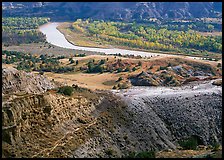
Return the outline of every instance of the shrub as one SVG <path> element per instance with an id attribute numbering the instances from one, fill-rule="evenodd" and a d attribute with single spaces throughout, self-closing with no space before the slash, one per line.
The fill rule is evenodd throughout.
<path id="1" fill-rule="evenodd" d="M 163 70 L 167 69 L 167 67 L 160 66 L 159 70 Z"/>
<path id="2" fill-rule="evenodd" d="M 72 59 L 70 62 L 70 64 L 74 64 L 72 63 L 76 62 Z"/>
<path id="3" fill-rule="evenodd" d="M 128 72 L 130 71 L 130 68 L 128 67 L 123 71 Z"/>
<path id="4" fill-rule="evenodd" d="M 133 66 L 132 71 L 136 71 L 137 70 L 135 66 L 134 68 Z"/>
<path id="5" fill-rule="evenodd" d="M 122 68 L 118 68 L 117 71 L 117 73 L 122 72 Z"/>
<path id="6" fill-rule="evenodd" d="M 99 65 L 105 64 L 105 60 L 103 59 L 101 59 L 99 63 Z"/>
<path id="7" fill-rule="evenodd" d="M 136 158 L 155 158 L 155 152 L 153 151 L 145 151 L 138 153 L 136 156 Z"/>
<path id="8" fill-rule="evenodd" d="M 105 149 L 105 153 L 110 156 L 112 156 L 113 155 L 115 151 L 111 148 L 110 148 L 106 150 Z"/>
<path id="9" fill-rule="evenodd" d="M 98 72 L 103 73 L 103 69 L 100 65 L 96 65 L 96 67 L 93 63 L 89 63 L 88 66 L 87 73 L 100 73 Z"/>
<path id="10" fill-rule="evenodd" d="M 142 66 L 142 62 L 140 60 L 138 63 L 138 66 Z"/>
<path id="11" fill-rule="evenodd" d="M 58 93 L 60 93 L 66 95 L 71 96 L 73 92 L 73 87 L 69 86 L 62 86 L 64 87 L 60 87 L 58 91 Z"/>
<path id="12" fill-rule="evenodd" d="M 124 79 L 122 77 L 118 77 L 120 78 L 116 81 L 120 81 Z"/>
<path id="13" fill-rule="evenodd" d="M 195 137 L 191 137 L 185 140 L 179 141 L 180 146 L 185 150 L 190 150 L 188 149 L 196 150 L 198 145 L 198 141 Z"/>
<path id="14" fill-rule="evenodd" d="M 74 62 L 73 58 L 69 58 L 70 64 L 74 63 L 75 61 Z"/>
<path id="15" fill-rule="evenodd" d="M 125 83 L 119 83 L 118 85 L 118 89 L 127 89 L 128 87 L 129 86 Z"/>
<path id="16" fill-rule="evenodd" d="M 218 143 L 214 143 L 212 146 L 213 150 L 212 148 L 212 151 L 218 151 L 220 146 L 220 144 Z"/>
<path id="17" fill-rule="evenodd" d="M 117 89 L 117 86 L 116 85 L 112 87 L 114 88 L 111 89 Z"/>
<path id="18" fill-rule="evenodd" d="M 40 75 L 44 75 L 44 71 L 40 71 L 39 73 Z"/>
<path id="19" fill-rule="evenodd" d="M 169 82 L 173 79 L 173 76 L 166 76 L 164 82 L 165 84 Z"/>
<path id="20" fill-rule="evenodd" d="M 221 67 L 221 63 L 218 63 L 217 67 Z"/>

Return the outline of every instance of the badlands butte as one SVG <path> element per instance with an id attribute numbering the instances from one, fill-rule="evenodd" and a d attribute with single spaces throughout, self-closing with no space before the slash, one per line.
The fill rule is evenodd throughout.
<path id="1" fill-rule="evenodd" d="M 73 57 L 74 61 L 78 60 L 78 64 L 70 64 L 69 58 L 60 59 L 60 64 L 65 66 L 76 65 L 77 73 L 65 74 L 50 72 L 41 73 L 35 72 L 27 72 L 15 69 L 12 65 L 3 64 L 2 75 L 2 95 L 3 99 L 2 108 L 2 157 L 59 157 L 63 158 L 74 157 L 78 158 L 91 157 L 154 157 L 158 158 L 165 157 L 210 157 L 221 156 L 222 130 L 222 82 L 221 61 L 214 61 L 198 60 L 176 57 L 153 57 L 149 59 L 126 58 L 121 56 L 90 55 L 83 57 Z M 86 73 L 85 66 L 94 58 L 93 64 L 101 64 L 104 69 L 110 68 L 114 72 Z M 66 88 L 73 91 L 70 95 L 64 95 L 63 86 L 71 86 Z M 191 144 L 189 149 L 182 144 L 187 141 Z M 131 70 L 124 71 L 128 65 Z M 196 149 L 191 149 L 196 143 Z M 82 70 L 79 65 L 83 66 Z"/>

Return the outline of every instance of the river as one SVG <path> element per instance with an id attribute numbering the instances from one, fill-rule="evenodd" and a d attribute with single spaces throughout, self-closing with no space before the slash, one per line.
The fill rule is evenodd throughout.
<path id="1" fill-rule="evenodd" d="M 164 54 L 148 52 L 138 51 L 122 49 L 114 48 L 107 48 L 109 49 L 103 48 L 85 47 L 78 46 L 74 45 L 67 41 L 63 34 L 57 29 L 57 25 L 58 26 L 61 24 L 57 22 L 52 22 L 43 25 L 39 27 L 39 29 L 42 33 L 46 35 L 46 39 L 48 43 L 64 48 L 72 49 L 89 51 L 105 53 L 106 54 L 114 54 L 119 53 L 123 55 L 133 55 L 137 56 L 139 55 L 143 57 L 160 56 L 174 56 L 172 55 Z M 197 57 L 184 56 L 186 57 L 196 59 L 200 59 Z"/>

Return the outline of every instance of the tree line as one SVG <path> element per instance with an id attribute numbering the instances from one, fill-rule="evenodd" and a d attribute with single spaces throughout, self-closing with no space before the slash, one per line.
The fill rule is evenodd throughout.
<path id="1" fill-rule="evenodd" d="M 41 17 L 34 17 L 30 18 L 26 17 L 8 17 L 6 18 L 2 18 L 2 41 L 3 45 L 7 46 L 12 45 L 17 45 L 25 43 L 34 43 L 43 42 L 45 41 L 45 37 L 44 34 L 38 31 L 37 30 L 38 27 L 46 23 L 50 20 L 49 18 Z"/>
<path id="2" fill-rule="evenodd" d="M 193 50 L 206 51 L 221 53 L 222 51 L 222 36 L 204 36 L 200 34 L 193 30 L 172 30 L 167 26 L 163 25 L 163 27 L 153 26 L 142 24 L 131 23 L 115 22 L 94 21 L 89 19 L 85 20 L 78 19 L 78 20 L 74 22 L 72 26 L 73 30 L 80 32 L 88 36 L 95 37 L 96 40 L 100 40 L 111 44 L 120 45 L 136 48 L 152 50 L 170 51 L 183 52 L 188 52 Z M 195 26 L 193 25 L 190 27 L 192 28 Z"/>

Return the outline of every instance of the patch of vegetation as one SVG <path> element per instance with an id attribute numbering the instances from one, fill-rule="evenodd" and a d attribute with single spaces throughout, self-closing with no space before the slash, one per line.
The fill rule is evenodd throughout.
<path id="1" fill-rule="evenodd" d="M 96 41 L 112 44 L 126 46 L 136 48 L 155 50 L 166 51 L 183 52 L 187 54 L 191 54 L 193 48 L 195 50 L 208 51 L 220 53 L 222 52 L 222 36 L 205 36 L 194 31 L 199 29 L 203 26 L 206 31 L 211 31 L 215 29 L 215 24 L 211 24 L 200 22 L 191 23 L 171 22 L 167 22 L 164 24 L 158 23 L 150 24 L 146 23 L 142 24 L 132 23 L 95 21 L 90 19 L 84 20 L 79 19 L 72 24 L 72 30 L 85 34 L 87 37 L 91 37 Z M 181 23 L 181 25 L 178 24 Z"/>
<path id="2" fill-rule="evenodd" d="M 62 86 L 64 87 L 60 87 L 58 90 L 58 93 L 62 93 L 60 94 L 71 96 L 73 92 L 74 88 L 73 90 L 73 87 L 69 86 Z"/>
<path id="3" fill-rule="evenodd" d="M 215 143 L 211 146 L 213 147 L 212 151 L 218 151 L 220 146 L 220 144 L 219 143 Z"/>
<path id="4" fill-rule="evenodd" d="M 116 84 L 117 81 L 113 80 L 111 80 L 103 82 L 104 85 L 112 86 Z"/>
<path id="5" fill-rule="evenodd" d="M 110 149 L 105 150 L 105 153 L 109 156 L 111 156 L 115 154 L 115 152 L 112 148 L 108 148 Z"/>
<path id="6" fill-rule="evenodd" d="M 98 64 L 93 63 L 95 62 L 94 58 L 93 60 L 88 62 L 88 68 L 86 72 L 89 73 L 102 73 L 106 70 L 101 66 L 105 63 L 105 60 L 100 60 Z"/>
<path id="7" fill-rule="evenodd" d="M 158 71 L 161 70 L 167 70 L 167 66 L 160 66 L 160 69 L 159 67 Z"/>
<path id="8" fill-rule="evenodd" d="M 3 50 L 2 53 L 3 57 L 2 59 L 2 63 L 9 64 L 15 64 L 18 66 L 16 67 L 18 70 L 22 70 L 30 72 L 30 71 L 47 72 L 63 73 L 70 72 L 74 71 L 75 68 L 71 66 L 62 66 L 59 61 L 59 59 L 62 57 L 54 57 L 45 55 L 35 56 L 31 54 L 20 52 L 15 51 L 11 51 Z"/>
<path id="9" fill-rule="evenodd" d="M 199 142 L 198 143 L 198 138 L 197 138 L 193 136 L 192 136 L 187 139 L 179 141 L 179 145 L 185 150 L 196 150 Z"/>
<path id="10" fill-rule="evenodd" d="M 132 71 L 136 71 L 137 70 L 135 66 L 134 68 L 133 66 Z"/>
<path id="11" fill-rule="evenodd" d="M 118 82 L 124 79 L 122 77 L 118 77 L 120 78 L 116 81 Z"/>
<path id="12" fill-rule="evenodd" d="M 116 85 L 114 85 L 112 89 L 125 89 L 129 88 L 128 84 L 125 82 L 120 82 Z"/>
<path id="13" fill-rule="evenodd" d="M 14 45 L 18 45 L 24 43 L 31 43 L 44 42 L 45 40 L 45 35 L 37 30 L 38 27 L 46 23 L 50 20 L 49 18 L 41 17 L 8 17 L 6 18 L 2 18 L 2 42 L 5 46 Z"/>
<path id="14" fill-rule="evenodd" d="M 70 64 L 72 64 L 76 61 L 74 61 L 73 58 L 69 58 Z"/>
<path id="15" fill-rule="evenodd" d="M 170 82 L 173 78 L 173 76 L 165 76 L 164 84 L 166 84 Z"/>
<path id="16" fill-rule="evenodd" d="M 130 72 L 131 71 L 130 67 L 126 67 L 124 71 L 125 72 Z"/>
<path id="17" fill-rule="evenodd" d="M 78 57 L 85 57 L 87 55 L 84 53 L 82 54 L 76 54 L 73 56 Z"/>
<path id="18" fill-rule="evenodd" d="M 117 71 L 117 73 L 119 73 L 123 71 L 122 68 L 118 68 Z"/>
<path id="19" fill-rule="evenodd" d="M 143 151 L 138 153 L 134 152 L 130 153 L 127 157 L 124 158 L 155 158 L 155 151 Z"/>
<path id="20" fill-rule="evenodd" d="M 74 84 L 72 86 L 75 92 L 80 92 L 78 93 L 85 92 L 91 92 L 91 90 L 87 88 L 79 87 L 78 85 Z"/>

